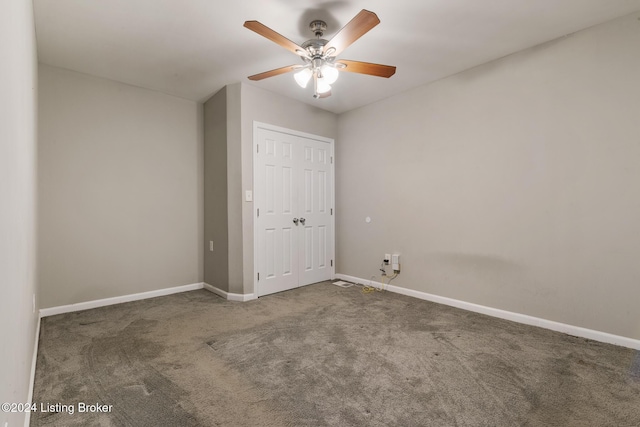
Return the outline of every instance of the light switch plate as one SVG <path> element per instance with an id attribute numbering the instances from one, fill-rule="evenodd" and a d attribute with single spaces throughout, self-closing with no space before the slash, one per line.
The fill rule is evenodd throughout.
<path id="1" fill-rule="evenodd" d="M 246 190 L 245 193 L 245 201 L 247 202 L 251 202 L 253 201 L 253 197 L 252 192 L 251 190 Z"/>
<path id="2" fill-rule="evenodd" d="M 400 254 L 392 254 L 391 258 L 392 268 L 394 271 L 395 272 L 399 272 L 400 270 Z"/>

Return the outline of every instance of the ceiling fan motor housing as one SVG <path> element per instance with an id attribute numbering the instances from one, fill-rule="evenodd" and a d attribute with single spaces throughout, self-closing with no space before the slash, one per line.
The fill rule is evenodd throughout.
<path id="1" fill-rule="evenodd" d="M 319 38 L 317 39 L 311 39 L 303 43 L 301 46 L 310 54 L 311 58 L 322 56 L 324 47 L 328 42 L 328 41 L 324 39 Z"/>

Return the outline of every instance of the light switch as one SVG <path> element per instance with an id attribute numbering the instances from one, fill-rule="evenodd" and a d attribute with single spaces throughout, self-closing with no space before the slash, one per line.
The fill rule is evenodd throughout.
<path id="1" fill-rule="evenodd" d="M 248 202 L 252 202 L 253 200 L 252 191 L 250 190 L 246 190 L 245 193 L 245 201 Z"/>

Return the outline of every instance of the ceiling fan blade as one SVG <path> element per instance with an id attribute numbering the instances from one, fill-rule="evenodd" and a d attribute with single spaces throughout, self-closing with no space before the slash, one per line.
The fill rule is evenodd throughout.
<path id="1" fill-rule="evenodd" d="M 270 40 L 299 56 L 308 56 L 308 52 L 300 46 L 261 23 L 254 20 L 252 21 L 245 21 L 244 26 L 245 27 Z"/>
<path id="2" fill-rule="evenodd" d="M 340 71 L 351 72 L 375 76 L 388 78 L 395 74 L 396 70 L 395 66 L 384 65 L 372 63 L 339 59 L 335 64 L 344 64 L 346 67 L 335 67 Z"/>
<path id="3" fill-rule="evenodd" d="M 324 93 L 320 94 L 319 94 L 318 98 L 323 99 L 321 98 L 326 98 L 330 96 L 331 96 L 331 90 L 328 91 Z"/>
<path id="4" fill-rule="evenodd" d="M 248 77 L 249 80 L 256 81 L 275 76 L 297 70 L 304 67 L 300 65 L 291 65 L 289 66 L 283 67 L 254 75 Z"/>
<path id="5" fill-rule="evenodd" d="M 363 9 L 332 38 L 325 46 L 324 52 L 327 52 L 331 48 L 335 49 L 335 52 L 331 53 L 331 56 L 336 56 L 362 36 L 378 24 L 381 22 L 375 13 Z"/>

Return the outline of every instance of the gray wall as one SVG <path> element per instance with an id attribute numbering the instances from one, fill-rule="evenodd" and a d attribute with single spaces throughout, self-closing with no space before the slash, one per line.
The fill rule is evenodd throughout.
<path id="1" fill-rule="evenodd" d="M 597 26 L 339 116 L 337 151 L 337 272 L 367 278 L 376 273 L 384 252 L 402 253 L 402 274 L 393 284 L 429 293 L 629 337 L 640 339 L 638 308 L 640 297 L 640 143 L 640 54 L 640 27 L 637 14 Z"/>
<path id="2" fill-rule="evenodd" d="M 255 87 L 242 84 L 241 89 L 241 145 L 242 167 L 242 180 L 240 188 L 236 187 L 230 195 L 234 208 L 241 208 L 241 211 L 230 211 L 230 215 L 237 215 L 242 217 L 242 262 L 236 264 L 242 267 L 243 286 L 234 292 L 243 293 L 254 293 L 254 247 L 253 226 L 254 222 L 253 203 L 244 201 L 244 191 L 253 189 L 253 122 L 257 121 L 325 137 L 336 138 L 338 118 L 335 114 Z"/>
<path id="3" fill-rule="evenodd" d="M 3 65 L 0 69 L 0 324 L 0 402 L 29 402 L 30 371 L 34 347 L 37 316 L 32 304 L 36 291 L 35 279 L 36 259 L 35 239 L 36 163 L 37 64 L 32 3 L 28 1 L 0 2 L 0 53 Z M 0 412 L 0 425 L 18 426 L 24 423 L 24 413 L 10 413 Z"/>
<path id="4" fill-rule="evenodd" d="M 228 216 L 229 250 L 229 292 L 243 294 L 243 218 L 241 214 L 243 199 L 241 195 L 242 189 L 242 177 L 243 173 L 242 162 L 241 125 L 241 95 L 242 85 L 239 83 L 227 86 L 227 148 L 228 192 L 227 202 Z"/>
<path id="5" fill-rule="evenodd" d="M 204 267 L 204 282 L 228 292 L 229 273 L 228 264 L 228 257 L 227 170 L 227 88 L 225 87 L 208 100 L 204 105 Z M 210 250 L 209 242 L 213 242 L 213 251 Z"/>
<path id="6" fill-rule="evenodd" d="M 205 172 L 206 230 L 218 230 L 207 234 L 220 240 L 220 247 L 214 241 L 214 252 L 205 256 L 205 281 L 223 290 L 238 294 L 253 294 L 254 261 L 253 252 L 253 203 L 244 201 L 245 190 L 253 190 L 253 122 L 258 121 L 322 136 L 335 138 L 337 131 L 337 115 L 252 86 L 237 83 L 228 86 L 208 100 L 205 104 Z M 225 269 L 225 259 L 228 270 L 227 283 L 223 281 L 223 273 L 214 274 L 213 269 Z M 226 254 L 217 255 L 223 246 L 225 237 L 228 243 Z M 207 252 L 210 238 L 206 236 L 205 243 Z M 226 164 L 220 163 L 226 152 Z M 217 183 L 210 182 L 215 175 Z M 220 186 L 225 182 L 224 191 Z M 226 109 L 222 108 L 226 101 Z"/>
<path id="7" fill-rule="evenodd" d="M 203 141 L 202 108 L 196 103 L 148 90 L 47 66 L 41 65 L 39 69 L 39 185 L 38 228 L 39 281 L 43 308 L 202 282 L 203 196 Z"/>

